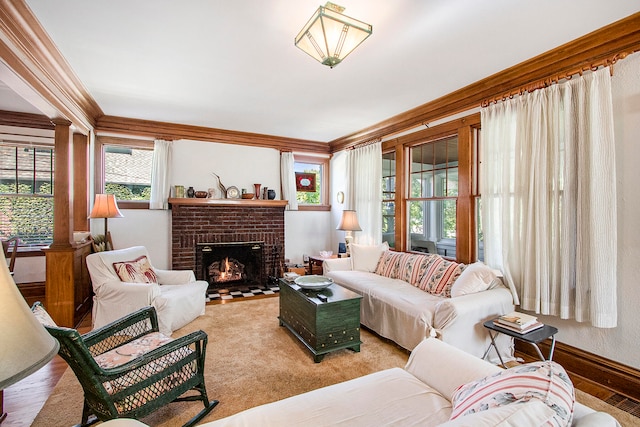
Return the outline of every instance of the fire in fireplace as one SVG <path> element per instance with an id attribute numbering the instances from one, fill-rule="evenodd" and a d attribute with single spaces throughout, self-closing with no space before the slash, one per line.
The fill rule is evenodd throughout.
<path id="1" fill-rule="evenodd" d="M 263 271 L 263 242 L 233 242 L 231 243 L 214 243 L 198 244 L 196 250 L 196 258 L 200 265 L 201 277 L 209 283 L 209 289 L 216 289 L 240 286 L 261 286 L 265 283 Z"/>

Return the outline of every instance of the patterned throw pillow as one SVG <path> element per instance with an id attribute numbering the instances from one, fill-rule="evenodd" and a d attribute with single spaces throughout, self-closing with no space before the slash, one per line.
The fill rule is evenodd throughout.
<path id="1" fill-rule="evenodd" d="M 418 285 L 419 288 L 434 295 L 450 298 L 451 296 L 451 288 L 456 279 L 460 276 L 466 265 L 450 261 L 445 260 L 441 257 L 437 257 L 429 266 L 425 274 Z"/>
<path id="2" fill-rule="evenodd" d="M 146 256 L 143 255 L 133 261 L 119 262 L 112 263 L 121 281 L 132 283 L 158 283 L 158 279 L 156 274 Z"/>
<path id="3" fill-rule="evenodd" d="M 391 278 L 395 279 L 398 278 L 398 262 L 405 254 L 401 252 L 389 251 L 384 251 L 381 256 L 378 262 L 377 266 L 375 270 L 375 274 L 382 276 Z"/>
<path id="4" fill-rule="evenodd" d="M 543 402 L 555 411 L 552 425 L 558 427 L 571 425 L 575 398 L 574 387 L 564 368 L 555 362 L 551 361 L 541 361 L 526 364 L 507 369 L 485 378 L 462 385 L 455 391 L 452 397 L 453 408 L 450 419 L 453 420 L 459 417 L 511 404 L 522 404 L 536 399 Z"/>
<path id="5" fill-rule="evenodd" d="M 420 282 L 429 269 L 430 265 L 434 263 L 440 256 L 437 255 L 412 254 L 408 253 L 398 259 L 397 278 L 413 285 L 414 286 L 418 286 Z"/>

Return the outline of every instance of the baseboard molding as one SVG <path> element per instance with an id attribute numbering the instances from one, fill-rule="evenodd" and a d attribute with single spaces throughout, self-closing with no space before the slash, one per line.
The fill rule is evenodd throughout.
<path id="1" fill-rule="evenodd" d="M 569 372 L 595 382 L 615 392 L 640 402 L 640 371 L 630 367 L 557 341 L 556 343 L 553 360 L 559 363 Z M 533 347 L 521 341 L 515 340 L 516 351 L 526 354 L 538 359 L 537 353 Z M 538 345 L 544 355 L 548 355 L 551 341 L 547 340 Z"/>

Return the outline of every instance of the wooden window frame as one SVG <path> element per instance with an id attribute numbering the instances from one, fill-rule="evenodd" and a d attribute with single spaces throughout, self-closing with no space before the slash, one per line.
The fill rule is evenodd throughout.
<path id="1" fill-rule="evenodd" d="M 102 194 L 105 190 L 105 146 L 119 146 L 137 149 L 149 149 L 153 150 L 154 146 L 154 142 L 149 140 L 143 140 L 137 139 L 106 136 L 97 136 L 95 147 L 95 183 L 94 188 L 95 194 Z M 149 201 L 144 201 L 118 200 L 118 207 L 122 209 L 149 209 Z"/>
<path id="2" fill-rule="evenodd" d="M 475 200 L 477 189 L 478 168 L 475 141 L 475 137 L 480 126 L 480 113 L 474 114 L 383 142 L 382 153 L 396 150 L 396 158 L 395 239 L 395 249 L 399 251 L 409 251 L 407 202 L 409 198 L 410 148 L 415 146 L 453 136 L 458 135 L 458 192 L 456 212 L 456 261 L 464 263 L 471 263 L 477 261 L 477 246 L 476 237 L 477 225 L 475 207 Z"/>
<path id="3" fill-rule="evenodd" d="M 321 186 L 321 192 L 320 197 L 321 203 L 318 205 L 298 204 L 298 211 L 331 211 L 331 205 L 329 202 L 329 195 L 330 157 L 322 157 L 318 156 L 295 154 L 294 152 L 294 163 L 305 163 L 321 165 L 322 169 Z"/>

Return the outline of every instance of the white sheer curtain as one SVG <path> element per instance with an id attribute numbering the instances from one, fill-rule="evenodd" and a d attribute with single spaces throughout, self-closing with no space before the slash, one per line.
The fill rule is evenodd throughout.
<path id="1" fill-rule="evenodd" d="M 508 284 L 519 293 L 521 308 L 539 313 L 590 322 L 593 326 L 607 328 L 617 325 L 616 287 L 617 236 L 616 231 L 616 197 L 612 99 L 609 69 L 606 68 L 482 109 L 482 217 L 485 245 L 485 262 L 503 271 Z"/>
<path id="2" fill-rule="evenodd" d="M 149 209 L 168 209 L 168 199 L 170 195 L 170 172 L 171 150 L 171 142 L 163 140 L 154 140 L 154 146 L 151 181 L 151 191 L 149 205 Z"/>
<path id="3" fill-rule="evenodd" d="M 286 209 L 289 210 L 298 210 L 298 206 L 296 189 L 294 165 L 294 156 L 292 152 L 283 152 L 281 155 L 281 175 L 282 199 L 288 201 Z"/>
<path id="4" fill-rule="evenodd" d="M 348 167 L 347 198 L 347 209 L 355 209 L 362 231 L 354 232 L 354 242 L 364 244 L 381 244 L 382 234 L 382 157 L 381 142 L 377 142 L 351 150 L 347 153 L 348 157 L 347 163 Z"/>

